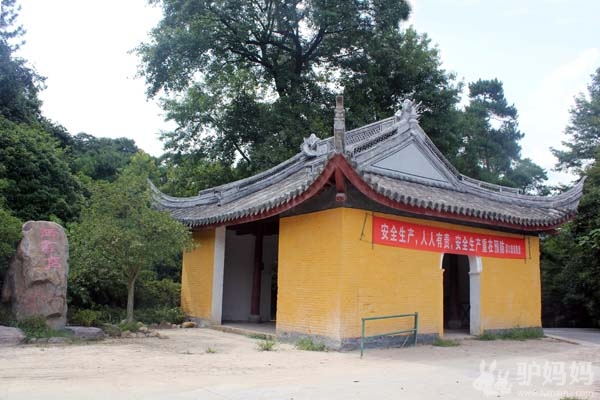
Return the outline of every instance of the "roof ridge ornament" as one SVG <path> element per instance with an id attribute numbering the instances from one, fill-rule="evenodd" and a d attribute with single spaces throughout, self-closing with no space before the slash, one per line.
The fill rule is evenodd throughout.
<path id="1" fill-rule="evenodd" d="M 339 95 L 341 96 L 336 96 L 336 105 L 334 113 L 334 149 L 337 154 L 345 154 L 345 113 L 343 101 L 343 96 Z"/>
<path id="2" fill-rule="evenodd" d="M 300 146 L 303 153 L 307 156 L 313 158 L 311 157 L 316 157 L 318 154 L 318 142 L 321 140 L 314 133 L 310 133 L 312 134 L 307 138 L 303 138 L 303 142 L 301 146 Z"/>
<path id="3" fill-rule="evenodd" d="M 410 99 L 405 99 L 402 103 L 402 109 L 396 112 L 396 117 L 398 117 L 400 121 L 405 121 L 411 123 L 418 123 L 419 118 L 422 106 L 420 102 L 417 103 Z"/>

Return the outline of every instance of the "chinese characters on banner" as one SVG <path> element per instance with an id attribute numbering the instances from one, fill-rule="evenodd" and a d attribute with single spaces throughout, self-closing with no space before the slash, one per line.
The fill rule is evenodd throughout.
<path id="1" fill-rule="evenodd" d="M 526 258 L 525 239 L 495 235 L 490 235 L 428 226 L 373 216 L 373 243 L 406 248 L 444 253 L 449 253 L 487 257 L 521 259 Z"/>

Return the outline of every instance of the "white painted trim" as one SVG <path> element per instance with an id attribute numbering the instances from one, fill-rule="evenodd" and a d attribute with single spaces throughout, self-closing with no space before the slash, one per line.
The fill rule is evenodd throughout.
<path id="1" fill-rule="evenodd" d="M 220 325 L 222 321 L 223 282 L 224 276 L 225 251 L 226 239 L 226 226 L 223 226 L 215 228 L 214 255 L 213 276 L 212 295 L 211 318 L 211 324 Z"/>
<path id="2" fill-rule="evenodd" d="M 482 271 L 482 259 L 478 256 L 469 256 L 469 285 L 470 295 L 469 299 L 470 305 L 470 335 L 478 335 L 482 333 L 481 328 L 481 290 L 480 275 Z"/>

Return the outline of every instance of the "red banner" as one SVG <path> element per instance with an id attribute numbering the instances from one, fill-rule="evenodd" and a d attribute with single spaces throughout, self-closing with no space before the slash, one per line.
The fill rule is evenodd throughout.
<path id="1" fill-rule="evenodd" d="M 377 244 L 436 252 L 500 258 L 522 259 L 526 258 L 525 239 L 496 235 L 489 235 L 422 225 L 373 216 L 373 242 Z"/>

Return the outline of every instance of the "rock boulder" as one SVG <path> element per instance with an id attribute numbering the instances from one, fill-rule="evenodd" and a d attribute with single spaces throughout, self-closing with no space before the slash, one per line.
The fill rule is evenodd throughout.
<path id="1" fill-rule="evenodd" d="M 10 346 L 17 345 L 24 342 L 26 339 L 25 335 L 20 329 L 11 327 L 0 326 L 0 347 L 5 346 Z"/>
<path id="2" fill-rule="evenodd" d="M 19 320 L 32 316 L 44 316 L 49 327 L 56 329 L 63 329 L 66 323 L 67 303 L 66 299 L 68 267 L 68 241 L 63 228 L 56 223 L 45 221 L 28 221 L 22 227 L 22 238 L 15 255 L 9 264 L 9 268 L 5 278 L 2 294 L 2 302 L 10 302 L 12 313 Z"/>

